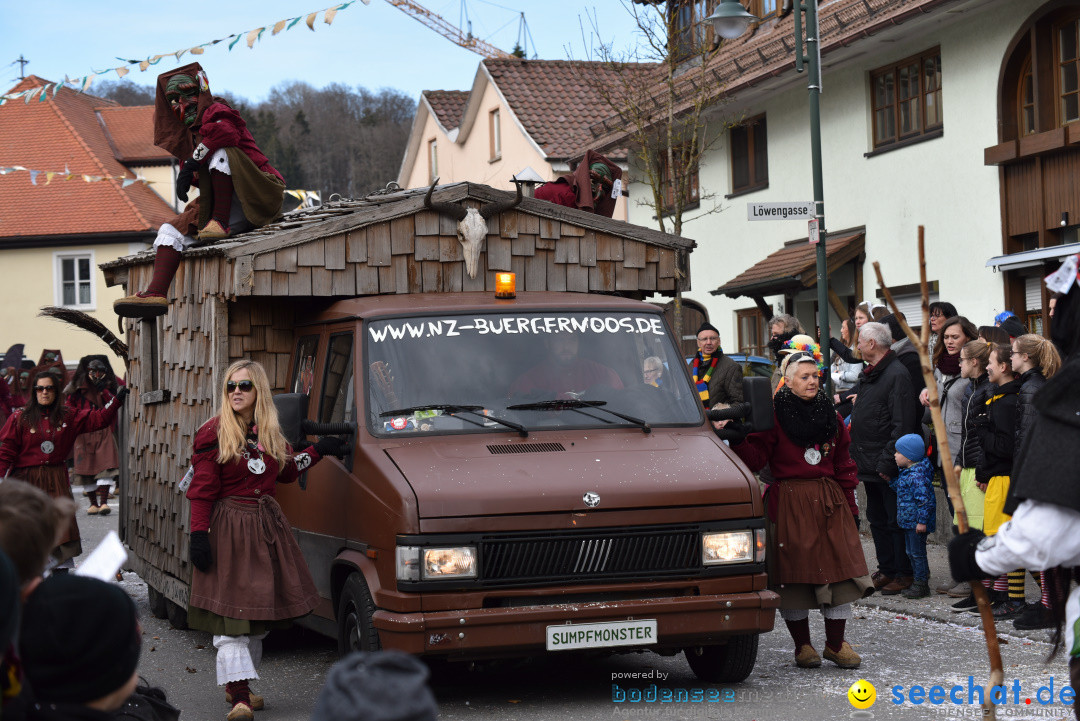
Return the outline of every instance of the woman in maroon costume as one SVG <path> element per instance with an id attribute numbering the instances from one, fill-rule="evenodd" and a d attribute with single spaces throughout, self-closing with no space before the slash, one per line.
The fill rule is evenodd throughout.
<path id="1" fill-rule="evenodd" d="M 43 490 L 53 497 L 73 498 L 65 462 L 80 434 L 96 431 L 112 424 L 128 391 L 123 388 L 101 408 L 74 409 L 65 404 L 61 374 L 53 369 L 45 369 L 34 377 L 31 397 L 25 408 L 12 414 L 0 433 L 0 478 L 11 476 L 25 481 Z M 61 568 L 73 567 L 73 558 L 82 552 L 78 526 L 73 518 L 68 530 L 53 553 Z"/>
<path id="2" fill-rule="evenodd" d="M 254 709 L 263 708 L 263 698 L 251 693 L 248 680 L 257 679 L 263 639 L 270 629 L 286 627 L 292 620 L 312 612 L 320 597 L 287 521 L 274 498 L 276 484 L 293 482 L 324 455 L 340 453 L 346 442 L 332 437 L 323 438 L 295 456 L 282 434 L 265 370 L 257 362 L 245 360 L 234 363 L 226 371 L 220 412 L 197 431 L 194 441 L 194 476 L 186 495 L 191 502 L 190 558 L 194 567 L 188 612 L 188 626 L 211 633 L 217 653 L 217 682 L 226 687 L 226 699 L 232 706 L 227 721 L 252 720 Z"/>
<path id="3" fill-rule="evenodd" d="M 814 358 L 804 351 L 791 354 L 782 367 L 786 383 L 773 396 L 775 423 L 772 429 L 738 437 L 745 428 L 729 429 L 731 448 L 752 470 L 759 470 L 768 462 L 775 480 L 768 485 L 765 496 L 768 521 L 768 562 L 769 587 L 781 594 L 780 612 L 795 642 L 796 664 L 804 668 L 821 666 L 821 658 L 811 644 L 808 619 L 809 609 L 820 608 L 825 619 L 826 645 L 823 656 L 842 668 L 857 668 L 862 660 L 845 639 L 846 620 L 851 617 L 851 602 L 873 592 L 857 529 L 858 508 L 853 491 L 858 483 L 856 465 L 849 456 L 850 435 L 820 385 L 820 374 Z"/>

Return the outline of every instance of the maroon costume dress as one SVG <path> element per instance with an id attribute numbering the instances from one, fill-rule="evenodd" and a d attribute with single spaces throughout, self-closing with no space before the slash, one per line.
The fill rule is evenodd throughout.
<path id="1" fill-rule="evenodd" d="M 74 445 L 74 463 L 73 472 L 78 476 L 85 476 L 84 481 L 88 484 L 98 479 L 113 478 L 118 475 L 118 450 L 114 422 L 105 427 L 79 435 Z M 90 410 L 101 408 L 115 396 L 108 390 L 85 386 L 68 395 L 67 405 L 77 411 Z"/>
<path id="2" fill-rule="evenodd" d="M 80 434 L 92 432 L 114 424 L 120 405 L 116 398 L 110 398 L 103 407 L 76 409 L 65 406 L 60 427 L 54 429 L 48 417 L 43 417 L 37 427 L 27 428 L 21 421 L 25 409 L 15 412 L 0 431 L 0 478 L 9 476 L 28 482 L 54 497 L 73 498 L 66 466 L 66 461 Z M 53 555 L 61 563 L 82 553 L 81 542 L 77 524 L 73 518 Z"/>
<path id="3" fill-rule="evenodd" d="M 732 445 L 732 449 L 752 471 L 758 471 L 768 463 L 775 480 L 766 486 L 765 497 L 768 525 L 767 563 L 770 587 L 781 595 L 781 609 L 812 609 L 826 605 L 837 606 L 866 596 L 873 589 L 853 516 L 859 513 L 854 491 L 858 483 L 857 468 L 849 454 L 850 437 L 842 419 L 838 419 L 838 431 L 832 442 L 815 449 L 822 455 L 819 464 L 810 464 L 805 457 L 806 449 L 789 440 L 777 419 L 770 430 L 750 434 L 743 443 Z"/>
<path id="4" fill-rule="evenodd" d="M 219 635 L 237 636 L 260 633 L 312 612 L 320 598 L 287 519 L 274 498 L 277 483 L 294 483 L 302 473 L 321 459 L 312 446 L 295 456 L 291 450 L 281 473 L 276 460 L 254 448 L 248 452 L 253 460 L 261 458 L 266 469 L 255 474 L 244 457 L 228 463 L 218 463 L 217 417 L 207 421 L 195 434 L 193 459 L 194 477 L 186 494 L 191 503 L 191 532 L 209 531 L 213 563 L 207 572 L 193 569 L 188 615 L 189 626 Z"/>

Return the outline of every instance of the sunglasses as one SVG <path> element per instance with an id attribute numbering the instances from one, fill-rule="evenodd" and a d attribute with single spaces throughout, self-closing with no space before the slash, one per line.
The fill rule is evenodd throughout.
<path id="1" fill-rule="evenodd" d="M 238 388 L 244 393 L 251 392 L 254 388 L 254 383 L 250 380 L 237 381 L 228 381 L 226 385 L 227 392 L 231 394 Z"/>
<path id="2" fill-rule="evenodd" d="M 34 387 L 35 392 L 55 392 L 55 386 L 41 386 L 39 385 Z"/>

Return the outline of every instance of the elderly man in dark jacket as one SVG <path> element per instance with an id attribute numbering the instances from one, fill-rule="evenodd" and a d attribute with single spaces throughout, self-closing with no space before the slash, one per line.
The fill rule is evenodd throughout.
<path id="1" fill-rule="evenodd" d="M 895 441 L 905 434 L 917 432 L 915 409 L 911 402 L 912 390 L 909 374 L 890 347 L 892 341 L 889 328 L 882 323 L 870 322 L 863 325 L 859 332 L 858 348 L 867 366 L 860 375 L 855 405 L 851 417 L 851 440 L 850 455 L 857 465 L 859 478 L 864 484 L 867 497 L 866 517 L 869 523 L 876 550 L 878 570 L 873 576 L 875 585 L 884 595 L 895 595 L 913 582 L 913 572 L 905 550 L 904 533 L 896 524 L 897 498 L 888 481 L 899 473 L 893 457 Z"/>

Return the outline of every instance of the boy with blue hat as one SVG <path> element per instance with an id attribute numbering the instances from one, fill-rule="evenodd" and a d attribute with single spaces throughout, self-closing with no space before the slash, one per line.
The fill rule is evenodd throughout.
<path id="1" fill-rule="evenodd" d="M 894 459 L 900 470 L 899 476 L 889 483 L 897 494 L 897 524 L 905 533 L 905 549 L 911 563 L 914 579 L 912 585 L 902 591 L 903 597 L 911 599 L 929 597 L 929 570 L 926 552 L 927 534 L 933 532 L 936 526 L 936 500 L 933 485 L 933 468 L 927 456 L 925 443 L 919 434 L 907 434 L 896 440 Z"/>

